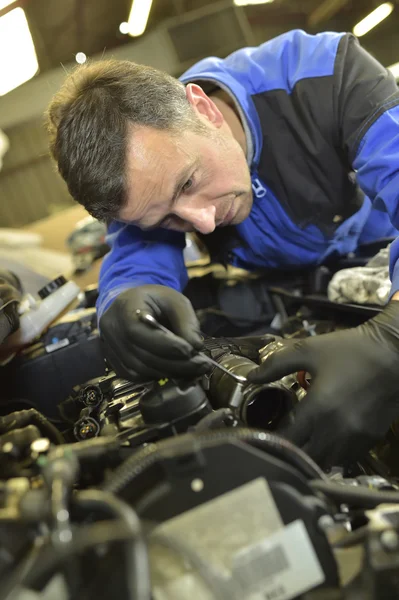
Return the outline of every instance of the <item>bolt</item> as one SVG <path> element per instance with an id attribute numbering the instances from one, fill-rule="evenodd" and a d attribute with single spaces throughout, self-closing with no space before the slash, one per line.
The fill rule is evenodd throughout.
<path id="1" fill-rule="evenodd" d="M 3 452 L 9 454 L 11 454 L 12 453 L 14 449 L 14 444 L 13 446 L 12 442 L 7 442 L 3 445 L 2 450 Z"/>
<path id="2" fill-rule="evenodd" d="M 318 526 L 321 531 L 325 532 L 333 527 L 334 527 L 335 523 L 334 518 L 327 514 L 321 516 L 318 520 Z"/>
<path id="3" fill-rule="evenodd" d="M 32 452 L 39 454 L 44 453 L 48 451 L 50 447 L 50 441 L 46 438 L 40 438 L 38 439 L 37 439 L 32 442 L 30 447 Z"/>
<path id="4" fill-rule="evenodd" d="M 380 540 L 383 547 L 387 552 L 393 552 L 399 550 L 399 538 L 398 534 L 395 530 L 389 529 L 381 533 Z"/>
<path id="5" fill-rule="evenodd" d="M 202 491 L 204 487 L 204 483 L 202 479 L 198 478 L 195 478 L 191 483 L 191 488 L 194 492 L 198 492 Z"/>

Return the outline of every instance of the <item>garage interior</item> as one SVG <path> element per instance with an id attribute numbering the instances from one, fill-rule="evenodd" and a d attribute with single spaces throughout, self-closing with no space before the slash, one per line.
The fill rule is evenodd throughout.
<path id="1" fill-rule="evenodd" d="M 213 369 L 189 380 L 163 374 L 139 382 L 113 364 L 97 321 L 99 273 L 110 248 L 106 224 L 98 221 L 72 198 L 50 152 L 44 112 L 68 75 L 79 65 L 108 59 L 125 60 L 154 67 L 177 78 L 207 56 L 224 58 L 244 47 L 257 47 L 294 29 L 314 35 L 326 32 L 353 32 L 365 49 L 399 82 L 399 3 L 374 0 L 89 0 L 0 0 L 0 215 L 0 316 L 9 305 L 17 306 L 18 322 L 0 345 L 0 600 L 151 600 L 236 600 L 387 600 L 399 598 L 399 411 L 381 437 L 354 460 L 349 451 L 342 463 L 321 464 L 284 437 L 312 386 L 313 373 L 298 369 L 271 382 L 248 384 L 247 375 L 281 350 L 283 343 L 300 344 L 305 340 L 358 327 L 381 314 L 390 298 L 389 250 L 396 236 L 381 236 L 349 252 L 310 266 L 247 269 L 241 264 L 228 264 L 218 251 L 222 238 L 188 232 L 183 256 L 189 279 L 184 292 L 195 310 L 204 344 L 200 355 Z M 20 65 L 28 63 L 17 37 L 7 36 L 1 22 L 15 12 L 27 21 L 37 62 L 25 79 L 9 84 Z M 170 324 L 139 308 L 136 317 L 154 334 L 175 337 Z M 150 9 L 142 30 L 135 31 L 134 4 Z M 378 11 L 386 15 L 368 29 L 363 20 Z M 399 151 L 392 149 L 393 161 L 399 160 Z"/>

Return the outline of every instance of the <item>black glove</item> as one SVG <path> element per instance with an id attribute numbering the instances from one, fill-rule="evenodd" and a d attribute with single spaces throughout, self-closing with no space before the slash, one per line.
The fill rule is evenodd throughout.
<path id="1" fill-rule="evenodd" d="M 132 381 L 141 381 L 157 379 L 167 376 L 186 379 L 195 377 L 209 370 L 208 363 L 200 357 L 196 356 L 193 349 L 200 350 L 203 344 L 196 315 L 189 300 L 179 292 L 161 285 L 146 285 L 127 290 L 119 295 L 102 317 L 99 323 L 102 337 L 105 342 L 105 350 L 107 358 L 118 375 Z M 169 336 L 140 321 L 136 314 L 137 309 L 148 312 L 176 335 Z"/>
<path id="2" fill-rule="evenodd" d="M 294 424 L 282 433 L 322 465 L 326 467 L 358 459 L 378 440 L 384 436 L 393 420 L 399 416 L 399 301 L 392 301 L 379 315 L 357 328 L 322 335 L 298 341 L 283 341 L 283 347 L 275 352 L 258 368 L 248 374 L 250 382 L 270 382 L 300 370 L 305 370 L 312 374 L 311 386 L 306 398 L 298 405 Z"/>

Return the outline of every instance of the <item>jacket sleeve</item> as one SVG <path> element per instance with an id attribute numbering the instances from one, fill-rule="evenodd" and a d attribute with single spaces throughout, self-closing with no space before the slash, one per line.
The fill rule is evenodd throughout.
<path id="1" fill-rule="evenodd" d="M 361 47 L 354 35 L 347 34 L 340 41 L 336 58 L 333 83 L 334 89 L 333 96 L 335 124 L 339 146 L 350 165 L 355 171 L 360 186 L 373 203 L 374 207 L 387 212 L 393 225 L 399 230 L 399 91 L 393 75 Z M 391 247 L 391 266 L 392 292 L 399 290 L 399 246 L 397 240 Z"/>
<path id="2" fill-rule="evenodd" d="M 113 221 L 108 229 L 107 243 L 112 247 L 104 259 L 101 267 L 99 283 L 99 297 L 97 303 L 98 320 L 117 296 L 126 289 L 147 284 L 161 284 L 182 291 L 187 283 L 188 278 L 183 256 L 183 250 L 185 246 L 185 235 L 181 233 L 159 229 L 151 231 L 143 231 L 135 226 Z"/>

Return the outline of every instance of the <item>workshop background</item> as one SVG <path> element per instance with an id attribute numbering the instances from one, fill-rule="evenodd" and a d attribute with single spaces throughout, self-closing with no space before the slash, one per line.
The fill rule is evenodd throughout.
<path id="1" fill-rule="evenodd" d="M 0 146 L 6 150 L 0 175 L 0 228 L 21 229 L 40 234 L 41 247 L 67 255 L 66 240 L 76 224 L 85 214 L 81 207 L 75 206 L 49 155 L 43 121 L 43 114 L 52 95 L 59 87 L 65 76 L 78 62 L 111 57 L 145 63 L 178 76 L 197 60 L 210 55 L 225 56 L 242 46 L 257 45 L 290 29 L 301 28 L 311 33 L 328 30 L 353 31 L 360 36 L 363 46 L 399 77 L 399 4 L 397 0 L 381 4 L 378 0 L 136 0 L 42 0 L 0 0 L 0 133 Z M 85 284 L 96 281 L 98 268 L 81 282 Z M 372 12 L 368 25 L 371 29 L 365 33 L 368 23 L 355 27 Z M 29 251 L 29 259 L 35 262 L 36 256 Z M 56 260 L 59 269 L 60 253 Z"/>

